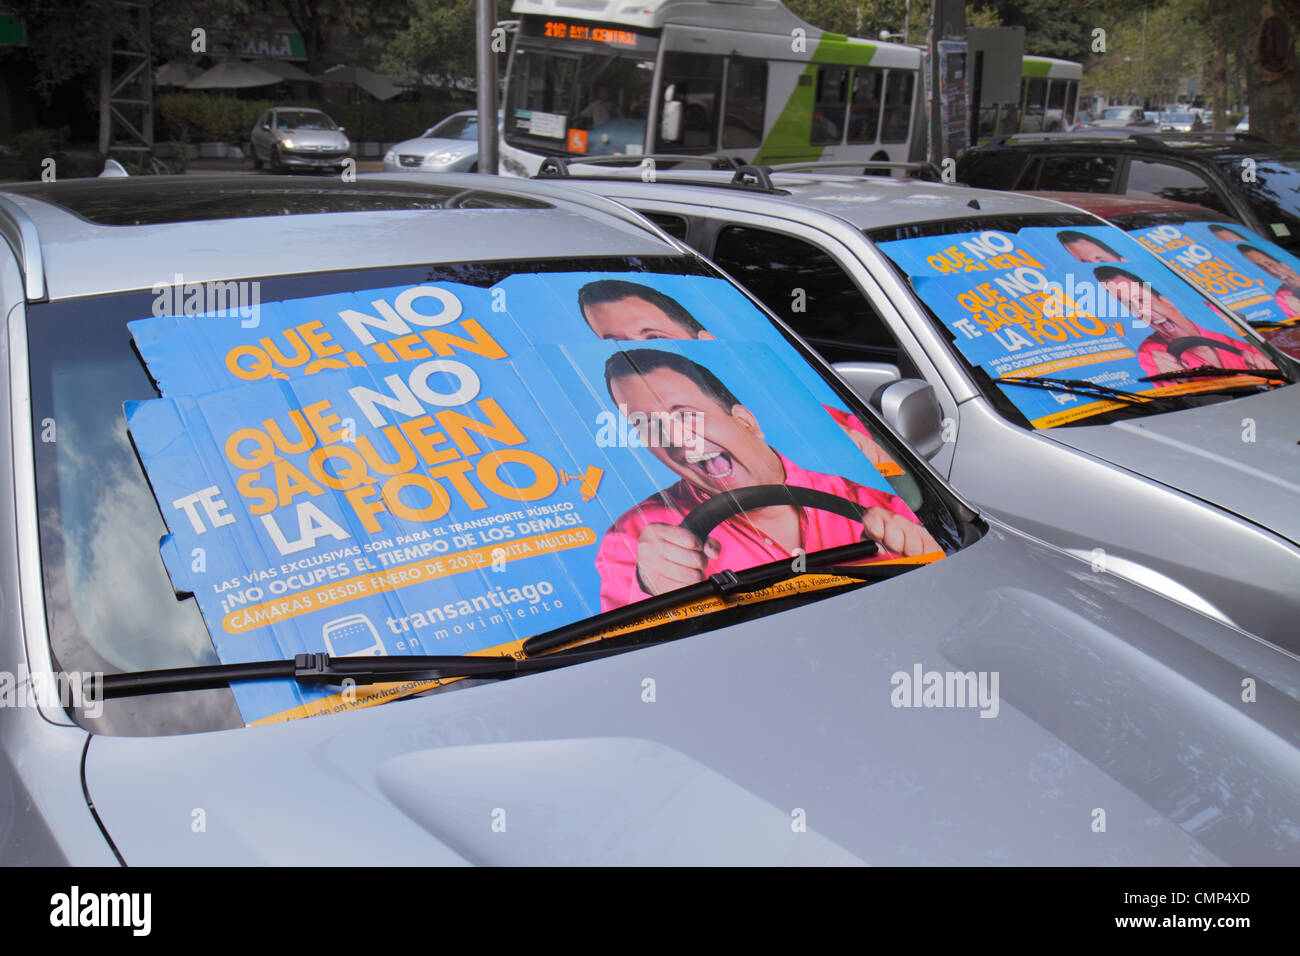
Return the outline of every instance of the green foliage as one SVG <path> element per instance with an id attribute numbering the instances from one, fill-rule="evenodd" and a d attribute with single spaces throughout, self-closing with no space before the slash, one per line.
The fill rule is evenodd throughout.
<path id="1" fill-rule="evenodd" d="M 386 50 L 380 64 L 380 70 L 389 74 L 397 84 L 409 84 L 421 76 L 432 76 L 448 84 L 460 79 L 476 76 L 475 35 L 475 0 L 412 0 L 409 24 L 394 36 Z M 509 18 L 510 0 L 497 0 L 497 20 Z M 498 73 L 504 70 L 505 54 L 497 54 Z"/>
<path id="2" fill-rule="evenodd" d="M 1208 61 L 1213 37 L 1200 27 L 1194 15 L 1195 0 L 1171 0 L 1167 3 L 1147 9 L 1145 26 L 1141 7 L 1133 10 L 1107 30 L 1107 51 L 1091 60 L 1083 82 L 1083 93 L 1108 96 L 1113 100 L 1141 102 L 1140 96 L 1155 102 L 1173 102 L 1181 80 L 1198 72 L 1202 64 Z"/>

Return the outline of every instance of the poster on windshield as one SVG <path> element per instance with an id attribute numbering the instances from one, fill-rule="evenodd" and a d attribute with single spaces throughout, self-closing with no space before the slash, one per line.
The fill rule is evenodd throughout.
<path id="1" fill-rule="evenodd" d="M 1300 321 L 1300 259 L 1241 225 L 1209 222 L 1188 222 L 1176 224 L 1165 224 L 1129 230 L 1129 234 L 1168 265 L 1221 304 L 1255 325 L 1286 326 Z"/>
<path id="2" fill-rule="evenodd" d="M 435 283 L 278 303 L 252 328 L 228 318 L 166 317 L 131 324 L 139 348 L 164 397 L 126 406 L 128 428 L 168 528 L 160 552 L 178 594 L 194 594 L 223 663 L 280 660 L 315 651 L 332 655 L 517 654 L 528 637 L 681 587 L 723 569 L 737 570 L 874 537 L 882 542 L 876 560 L 928 561 L 943 556 L 939 546 L 882 476 L 844 421 L 827 411 L 834 392 L 814 396 L 795 369 L 805 364 L 784 341 L 744 341 L 766 319 L 738 293 L 729 313 L 697 287 L 703 277 L 637 273 L 637 288 L 601 272 L 514 276 L 505 310 L 492 311 L 494 286 Z M 431 686 L 412 682 L 346 691 L 272 681 L 232 685 L 246 723 L 265 722 L 365 706 Z M 726 516 L 700 539 L 682 526 L 688 515 L 719 493 L 768 485 L 769 507 Z M 795 488 L 813 489 L 850 504 L 847 512 L 794 506 Z M 719 334 L 667 335 L 663 325 L 704 317 Z"/>
<path id="3" fill-rule="evenodd" d="M 1175 394 L 1214 387 L 1217 379 L 1178 374 L 1193 369 L 1219 369 L 1227 376 L 1275 366 L 1215 305 L 1178 280 L 1134 240 L 1112 227 L 1032 227 L 1013 232 L 991 230 L 885 242 L 880 246 L 909 277 L 917 294 L 950 331 L 957 348 L 972 365 L 985 371 L 1036 429 L 1078 422 L 1123 405 L 1126 401 L 1068 389 L 1070 379 L 1128 393 Z M 1040 387 L 1056 378 L 1059 390 Z M 1037 379 L 1035 386 L 1018 383 Z"/>

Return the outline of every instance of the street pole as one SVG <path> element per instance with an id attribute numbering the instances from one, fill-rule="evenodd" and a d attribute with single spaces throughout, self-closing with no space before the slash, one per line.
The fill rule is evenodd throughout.
<path id="1" fill-rule="evenodd" d="M 1138 95 L 1140 100 L 1140 104 L 1144 109 L 1146 104 L 1144 79 L 1145 61 L 1145 42 L 1147 22 L 1147 11 L 1144 6 L 1143 13 L 1143 25 L 1140 64 L 1139 85 Z"/>
<path id="2" fill-rule="evenodd" d="M 496 0 L 477 0 L 476 59 L 477 63 L 478 171 L 483 174 L 496 174 L 498 170 L 497 111 L 497 74 L 492 45 L 492 35 L 496 25 Z"/>

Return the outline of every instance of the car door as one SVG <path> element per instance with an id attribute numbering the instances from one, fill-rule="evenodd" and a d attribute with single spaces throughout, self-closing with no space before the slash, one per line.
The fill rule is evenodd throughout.
<path id="1" fill-rule="evenodd" d="M 1047 154 L 1037 157 L 1023 169 L 1014 189 L 1019 190 L 1044 190 L 1078 192 L 1115 193 L 1119 187 L 1122 157 L 1118 155 Z"/>

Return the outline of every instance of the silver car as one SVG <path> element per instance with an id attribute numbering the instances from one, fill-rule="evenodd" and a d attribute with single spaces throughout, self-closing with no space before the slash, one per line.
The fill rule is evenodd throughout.
<path id="1" fill-rule="evenodd" d="M 451 114 L 418 137 L 395 144 L 385 154 L 383 164 L 384 172 L 420 171 L 425 172 L 477 172 L 478 142 L 477 111 L 469 110 Z"/>
<path id="2" fill-rule="evenodd" d="M 1288 649 L 1300 653 L 1300 450 L 1297 444 L 1300 396 L 1295 363 L 1244 328 L 1237 349 L 1268 357 L 1274 379 L 1221 376 L 1201 394 L 1171 395 L 1143 405 L 1101 380 L 1080 382 L 1086 371 L 1037 372 L 1041 381 L 996 382 L 958 346 L 967 336 L 947 321 L 967 313 L 951 298 L 940 319 L 912 288 L 922 272 L 902 266 L 885 250 L 912 237 L 948 237 L 958 249 L 971 229 L 1014 234 L 1022 228 L 1103 229 L 1101 243 L 1080 245 L 1084 256 L 1101 263 L 1107 250 L 1133 247 L 1133 240 L 1078 209 L 1031 196 L 817 171 L 779 173 L 766 182 L 747 173 L 734 185 L 727 173 L 659 171 L 658 182 L 574 177 L 567 181 L 628 204 L 694 245 L 794 327 L 978 506 L 1041 538 Z M 1088 417 L 1032 424 L 1016 405 L 1024 395 L 1052 396 L 1051 408 L 1063 411 L 1091 402 Z M 1129 255 L 1148 258 L 1156 292 L 1177 287 L 1209 318 L 1218 309 L 1140 249 Z M 1049 279 L 1073 282 L 1073 274 L 1050 272 Z"/>
<path id="3" fill-rule="evenodd" d="M 285 108 L 268 109 L 257 121 L 250 134 L 251 151 L 254 167 L 261 170 L 264 166 L 275 172 L 286 172 L 296 169 L 323 170 L 329 172 L 342 170 L 351 150 L 351 143 L 341 127 L 322 111 L 299 107 Z"/>
<path id="4" fill-rule="evenodd" d="M 160 177 L 30 184 L 0 192 L 0 294 L 8 385 L 0 394 L 13 439 L 0 445 L 0 673 L 21 675 L 19 705 L 0 708 L 0 861 L 13 863 L 337 866 L 340 856 L 373 864 L 1294 864 L 1300 861 L 1300 659 L 971 509 L 793 334 L 688 248 L 620 205 L 559 185 L 456 175 L 278 182 Z M 609 537 L 643 525 L 641 541 L 668 536 L 711 560 L 673 572 L 694 584 L 664 585 L 660 566 Z M 691 312 L 713 329 L 692 341 L 622 342 Z M 633 421 L 643 407 L 693 388 L 695 407 Z M 770 563 L 768 533 L 806 543 Z M 778 494 L 748 482 L 783 461 Z M 804 467 L 834 455 L 836 476 Z M 360 411 L 340 418 L 345 393 Z"/>

